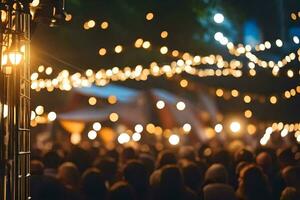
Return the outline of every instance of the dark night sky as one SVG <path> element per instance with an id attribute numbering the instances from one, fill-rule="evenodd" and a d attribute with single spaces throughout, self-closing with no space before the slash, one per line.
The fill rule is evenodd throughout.
<path id="1" fill-rule="evenodd" d="M 225 49 L 215 43 L 196 39 L 211 29 L 218 29 L 213 23 L 203 27 L 197 22 L 197 18 L 208 17 L 204 14 L 211 10 L 221 9 L 226 17 L 233 25 L 237 32 L 241 33 L 243 23 L 248 19 L 256 20 L 262 31 L 263 41 L 268 40 L 273 41 L 284 36 L 281 31 L 300 24 L 293 23 L 290 19 L 290 12 L 300 10 L 300 2 L 293 0 L 282 0 L 283 6 L 279 6 L 280 0 L 225 0 L 221 1 L 199 0 L 158 0 L 154 1 L 144 0 L 67 0 L 66 10 L 73 15 L 72 23 L 66 23 L 54 28 L 50 28 L 45 24 L 40 23 L 35 27 L 32 39 L 32 69 L 36 69 L 39 64 L 50 65 L 58 71 L 64 68 L 70 69 L 74 72 L 91 68 L 95 70 L 112 66 L 121 66 L 142 64 L 146 65 L 155 60 L 161 63 L 170 63 L 172 59 L 155 52 L 132 48 L 136 38 L 141 37 L 153 42 L 154 46 L 166 45 L 172 49 L 178 49 L 196 54 L 207 55 L 218 52 L 227 56 Z M 200 85 L 229 88 L 228 89 L 236 88 L 246 92 L 265 94 L 278 93 L 300 84 L 299 75 L 292 79 L 282 78 L 275 78 L 271 76 L 270 70 L 258 70 L 255 78 L 244 77 L 239 79 L 229 78 L 196 78 L 182 75 Z M 263 104 L 250 104 L 256 119 L 266 120 L 300 121 L 300 100 L 299 96 L 274 106 Z M 162 87 L 171 91 L 176 91 L 177 87 L 165 80 L 160 78 L 138 83 L 131 81 L 124 83 L 129 86 L 141 89 L 155 87 Z M 235 112 L 241 113 L 250 105 L 245 106 L 238 101 L 231 101 L 217 100 L 217 104 L 222 112 L 227 113 Z M 96 22 L 106 21 L 110 23 L 109 30 L 103 31 L 99 27 L 88 31 L 83 29 L 83 22 L 93 18 Z M 98 53 L 99 48 L 104 47 L 111 50 L 117 43 L 125 46 L 124 54 L 109 54 L 101 58 Z M 33 105 L 49 96 L 60 95 L 56 92 L 47 95 L 47 92 L 37 93 L 33 91 L 32 95 L 34 96 Z M 145 21 L 145 14 L 150 11 L 155 14 L 154 20 L 150 22 Z M 169 36 L 167 40 L 163 40 L 159 37 L 161 30 L 168 30 Z M 286 49 L 282 52 L 275 51 L 271 54 L 282 55 L 290 51 Z M 288 68 L 299 68 L 299 62 L 293 62 Z M 235 40 L 242 42 L 240 33 Z M 282 24 L 280 18 L 284 19 Z"/>

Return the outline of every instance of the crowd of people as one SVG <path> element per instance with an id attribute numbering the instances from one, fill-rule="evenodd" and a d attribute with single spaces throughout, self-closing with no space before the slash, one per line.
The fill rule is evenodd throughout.
<path id="1" fill-rule="evenodd" d="M 74 145 L 70 151 L 63 151 L 61 147 L 42 154 L 36 151 L 32 154 L 31 167 L 31 193 L 32 199 L 41 200 L 299 200 L 300 186 L 300 171 L 299 158 L 300 150 L 299 146 L 281 149 L 261 148 L 251 151 L 244 148 L 231 152 L 221 147 L 215 148 L 207 144 L 203 144 L 198 147 L 192 146 L 180 146 L 176 148 L 157 149 L 151 146 L 134 148 L 129 146 L 116 148 L 112 150 L 93 148 L 88 149 Z"/>

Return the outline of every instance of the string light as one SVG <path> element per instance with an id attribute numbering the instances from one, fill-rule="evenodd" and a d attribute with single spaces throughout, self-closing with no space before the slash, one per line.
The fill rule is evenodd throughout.
<path id="1" fill-rule="evenodd" d="M 154 14 L 151 12 L 150 12 L 146 14 L 146 20 L 150 21 L 151 20 L 154 18 Z"/>

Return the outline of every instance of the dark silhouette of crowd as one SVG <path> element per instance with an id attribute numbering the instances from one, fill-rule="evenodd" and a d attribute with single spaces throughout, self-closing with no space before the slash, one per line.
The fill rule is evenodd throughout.
<path id="1" fill-rule="evenodd" d="M 156 146 L 142 145 L 136 148 L 119 146 L 112 150 L 92 147 L 88 148 L 73 146 L 71 150 L 65 151 L 61 148 L 57 147 L 50 151 L 42 154 L 36 151 L 32 153 L 31 168 L 32 173 L 31 184 L 31 195 L 33 200 L 165 200 L 300 200 L 300 167 L 299 163 L 300 147 L 296 145 L 288 148 L 278 149 L 264 148 L 260 147 L 255 150 L 240 149 L 233 152 L 221 147 L 211 147 L 208 143 L 198 146 L 182 146 L 157 150 Z"/>

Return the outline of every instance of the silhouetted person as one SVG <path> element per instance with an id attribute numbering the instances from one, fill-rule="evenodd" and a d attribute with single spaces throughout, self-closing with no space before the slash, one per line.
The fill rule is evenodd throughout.
<path id="1" fill-rule="evenodd" d="M 108 200 L 139 200 L 136 197 L 136 195 L 133 188 L 127 183 L 123 181 L 118 181 L 120 182 L 115 183 L 110 189 L 108 197 Z"/>
<path id="2" fill-rule="evenodd" d="M 163 150 L 165 151 L 160 152 L 157 159 L 157 168 L 160 168 L 166 165 L 176 164 L 177 163 L 177 159 L 175 154 L 172 152 L 168 150 Z"/>
<path id="3" fill-rule="evenodd" d="M 148 175 L 145 167 L 140 161 L 134 160 L 130 160 L 126 165 L 123 171 L 123 173 L 125 180 L 134 188 L 138 199 L 147 199 L 148 188 L 148 184 L 149 180 L 148 179 Z"/>
<path id="4" fill-rule="evenodd" d="M 81 190 L 83 194 L 84 200 L 95 200 L 106 199 L 107 194 L 107 190 L 105 184 L 105 180 L 98 169 L 94 168 L 89 168 L 83 173 L 81 183 Z"/>
<path id="5" fill-rule="evenodd" d="M 267 200 L 271 199 L 270 187 L 265 174 L 263 174 L 262 170 L 258 167 L 254 165 L 249 165 L 242 169 L 242 170 L 240 174 L 239 181 L 239 186 L 237 191 L 237 195 L 239 199 L 244 200 Z"/>

